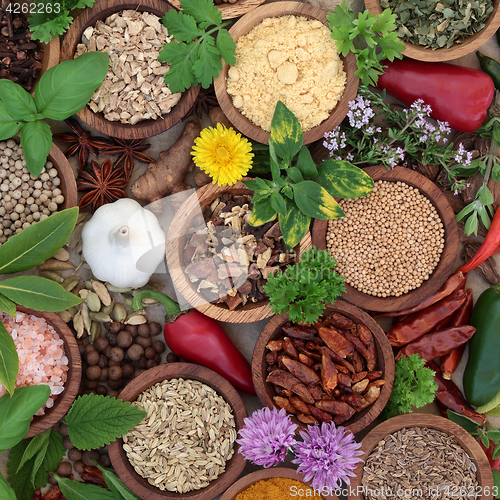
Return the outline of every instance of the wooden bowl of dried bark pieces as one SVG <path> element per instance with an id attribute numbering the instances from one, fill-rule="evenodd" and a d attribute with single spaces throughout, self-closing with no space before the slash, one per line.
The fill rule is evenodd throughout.
<path id="1" fill-rule="evenodd" d="M 477 50 L 487 41 L 491 38 L 500 26 L 500 0 L 492 0 L 493 10 L 481 24 L 482 29 L 454 44 L 449 47 L 432 48 L 403 41 L 405 47 L 404 55 L 413 59 L 430 62 L 440 62 L 453 60 L 464 56 Z M 437 6 L 433 8 L 429 2 L 424 2 L 434 11 L 429 14 L 420 12 L 417 18 L 433 18 L 439 27 L 415 26 L 409 26 L 407 21 L 399 28 L 400 32 L 404 31 L 408 36 L 412 35 L 416 42 L 419 36 L 423 39 L 431 40 L 431 33 L 436 33 L 432 40 L 437 40 L 452 22 L 462 23 L 457 26 L 454 36 L 469 32 L 454 11 L 445 15 L 443 11 L 450 5 L 437 4 L 443 7 L 439 11 Z M 458 7 L 459 3 L 453 4 L 462 10 L 466 18 L 468 9 L 470 19 L 480 18 L 480 11 L 485 12 L 487 5 L 486 1 L 473 9 L 465 4 Z M 383 10 L 380 0 L 365 0 L 365 8 L 378 16 Z M 400 4 L 401 14 L 408 15 L 411 10 L 406 6 Z M 441 44 L 446 45 L 449 39 L 445 34 Z M 415 4 L 410 8 L 417 8 Z M 392 10 L 398 15 L 397 10 Z"/>
<path id="2" fill-rule="evenodd" d="M 161 0 L 101 0 L 85 10 L 76 18 L 64 37 L 61 49 L 61 60 L 71 60 L 78 54 L 95 49 L 110 53 L 110 70 L 103 84 L 96 92 L 88 105 L 77 114 L 81 120 L 94 129 L 109 136 L 125 139 L 134 139 L 151 137 L 166 131 L 184 118 L 191 108 L 199 91 L 199 87 L 190 88 L 182 94 L 172 94 L 163 83 L 163 75 L 169 68 L 157 60 L 157 54 L 162 47 L 165 36 L 159 20 L 169 10 L 173 8 L 169 3 Z M 110 29 L 105 27 L 105 23 L 113 24 L 114 28 L 113 36 L 104 41 L 105 37 L 97 32 Z M 132 35 L 127 24 L 135 27 Z M 125 34 L 129 40 L 125 46 Z"/>
<path id="3" fill-rule="evenodd" d="M 293 422 L 299 425 L 297 432 L 314 423 L 323 421 L 343 425 L 353 433 L 357 433 L 372 423 L 386 405 L 393 387 L 395 364 L 392 349 L 385 334 L 375 320 L 359 308 L 341 300 L 337 300 L 334 305 L 327 306 L 323 318 L 313 326 L 290 324 L 287 315 L 276 315 L 268 322 L 257 340 L 252 357 L 252 373 L 254 385 L 258 397 L 263 406 L 285 408 L 292 418 Z"/>
<path id="4" fill-rule="evenodd" d="M 239 476 L 244 468 L 245 460 L 238 451 L 239 447 L 234 441 L 247 415 L 244 403 L 234 387 L 225 379 L 210 369 L 189 363 L 169 363 L 147 370 L 128 384 L 118 397 L 125 401 L 138 401 L 137 405 L 148 412 L 148 417 L 121 439 L 113 442 L 108 449 L 113 468 L 127 486 L 143 500 L 187 499 L 196 500 L 212 500 L 226 490 Z M 132 465 L 137 456 L 131 452 L 137 445 L 137 436 L 139 432 L 145 433 L 139 436 L 142 443 L 136 453 L 140 455 L 148 453 L 147 463 Z M 182 453 L 184 458 L 178 458 L 185 466 L 181 469 L 174 458 Z M 198 431 L 189 437 L 183 428 Z"/>
<path id="5" fill-rule="evenodd" d="M 269 317 L 273 314 L 265 294 L 262 289 L 268 274 L 295 262 L 295 258 L 311 246 L 310 233 L 306 234 L 293 252 L 285 248 L 277 220 L 255 228 L 248 224 L 251 208 L 252 191 L 245 187 L 241 181 L 230 187 L 221 187 L 211 184 L 204 186 L 186 200 L 177 213 L 168 232 L 166 249 L 167 263 L 174 285 L 187 302 L 204 314 L 220 321 L 235 323 L 249 323 Z"/>
<path id="6" fill-rule="evenodd" d="M 359 462 L 352 479 L 348 497 L 351 500 L 357 499 L 376 500 L 384 487 L 385 497 L 408 498 L 473 498 L 484 500 L 494 499 L 494 484 L 490 465 L 485 454 L 476 441 L 464 428 L 445 418 L 431 414 L 412 413 L 394 417 L 373 428 L 362 440 L 363 462 Z"/>

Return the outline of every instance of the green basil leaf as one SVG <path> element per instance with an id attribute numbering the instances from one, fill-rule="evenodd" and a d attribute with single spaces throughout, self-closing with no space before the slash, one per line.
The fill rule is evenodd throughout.
<path id="1" fill-rule="evenodd" d="M 0 311 L 2 311 L 12 316 L 14 316 L 16 312 L 16 307 L 15 303 L 6 297 L 1 294 L 0 295 Z"/>
<path id="2" fill-rule="evenodd" d="M 318 166 L 318 173 L 317 180 L 320 185 L 324 187 L 329 194 L 334 197 L 352 199 L 364 196 L 372 192 L 374 184 L 373 179 L 362 170 L 346 161 L 330 160 L 326 160 Z"/>
<path id="3" fill-rule="evenodd" d="M 25 229 L 20 233 L 12 237 L 0 247 L 0 274 L 10 274 L 30 269 L 43 263 L 66 243 L 73 230 L 77 220 L 78 214 L 78 207 L 63 210 L 54 214 L 47 218 Z"/>
<path id="4" fill-rule="evenodd" d="M 28 308 L 38 311 L 53 312 L 63 311 L 82 302 L 82 300 L 71 293 L 66 291 L 61 285 L 51 280 L 35 276 L 20 276 L 0 281 L 0 292 L 16 303 Z"/>
<path id="5" fill-rule="evenodd" d="M 298 244 L 309 229 L 311 218 L 305 215 L 301 212 L 293 201 L 286 200 L 286 205 L 287 211 L 285 216 L 279 215 L 279 222 L 282 235 L 287 248 L 292 249 Z"/>
<path id="6" fill-rule="evenodd" d="M 50 388 L 46 385 L 34 385 L 36 386 L 21 387 L 16 389 L 12 397 L 7 393 L 0 398 L 0 451 L 11 448 L 25 437 L 28 433 L 32 417 L 47 401 L 50 395 Z"/>
<path id="7" fill-rule="evenodd" d="M 261 201 L 254 202 L 254 206 L 251 214 L 249 220 L 249 224 L 253 226 L 259 226 L 273 219 L 276 215 L 276 211 L 272 207 L 268 200 L 263 200 Z"/>
<path id="8" fill-rule="evenodd" d="M 296 167 L 291 167 L 287 169 L 286 173 L 294 183 L 302 182 L 305 181 L 300 170 Z"/>
<path id="9" fill-rule="evenodd" d="M 281 215 L 285 215 L 286 214 L 286 210 L 285 201 L 282 195 L 276 191 L 271 192 L 270 201 L 271 206 L 275 212 Z"/>
<path id="10" fill-rule="evenodd" d="M 138 497 L 128 489 L 114 471 L 101 467 L 98 463 L 94 461 L 95 465 L 102 472 L 105 483 L 117 499 L 132 500 L 140 500 L 140 498 Z"/>
<path id="11" fill-rule="evenodd" d="M 278 157 L 290 164 L 295 155 L 300 151 L 303 143 L 303 135 L 302 128 L 299 121 L 293 113 L 280 101 L 278 101 L 271 123 L 271 134 L 269 140 L 270 147 L 273 146 Z"/>
<path id="12" fill-rule="evenodd" d="M 51 429 L 48 430 L 29 439 L 29 443 L 24 451 L 20 461 L 17 467 L 17 473 L 19 473 L 20 469 L 43 448 L 45 442 L 48 442 L 49 436 Z"/>
<path id="13" fill-rule="evenodd" d="M 323 219 L 329 220 L 339 218 L 345 216 L 343 211 L 333 197 L 319 184 L 313 181 L 305 181 L 291 186 L 294 192 L 294 200 L 297 206 L 303 214 L 312 218 Z"/>
<path id="14" fill-rule="evenodd" d="M 479 427 L 479 423 L 463 415 L 457 413 L 451 410 L 447 409 L 446 412 L 449 419 L 450 420 L 464 428 L 467 432 L 471 433 L 477 431 Z"/>
<path id="15" fill-rule="evenodd" d="M 99 486 L 68 479 L 54 475 L 58 483 L 60 489 L 62 493 L 67 500 L 115 500 L 115 497 L 112 492 Z"/>
<path id="16" fill-rule="evenodd" d="M 19 368 L 19 359 L 13 338 L 7 331 L 3 323 L 0 323 L 0 381 L 5 387 L 12 396 L 14 391 Z"/>
<path id="17" fill-rule="evenodd" d="M 0 99 L 10 115 L 12 115 L 16 120 L 25 121 L 30 117 L 36 115 L 37 111 L 34 99 L 23 87 L 7 79 L 0 79 Z"/>
<path id="18" fill-rule="evenodd" d="M 26 123 L 20 132 L 20 140 L 26 162 L 26 166 L 31 174 L 36 177 L 41 173 L 47 160 L 52 144 L 52 133 L 49 125 L 44 120 L 37 120 L 37 121 Z"/>
<path id="19" fill-rule="evenodd" d="M 6 108 L 4 104 L 0 101 L 0 140 L 3 140 L 11 138 L 18 133 L 21 126 L 19 122 L 10 115 Z"/>
<path id="20" fill-rule="evenodd" d="M 38 111 L 48 118 L 56 120 L 64 120 L 81 110 L 89 101 L 95 91 L 103 82 L 109 68 L 109 57 L 106 53 L 97 51 L 83 54 L 75 59 L 63 62 L 45 72 L 38 83 L 35 90 L 35 100 Z"/>
<path id="21" fill-rule="evenodd" d="M 0 474 L 0 498 L 3 500 L 17 500 L 14 491 L 11 486 L 7 483 L 2 474 Z"/>
<path id="22" fill-rule="evenodd" d="M 309 150 L 306 146 L 302 146 L 298 156 L 296 166 L 301 172 L 306 179 L 311 179 L 317 176 L 318 172 L 317 167 L 312 158 L 311 154 Z"/>

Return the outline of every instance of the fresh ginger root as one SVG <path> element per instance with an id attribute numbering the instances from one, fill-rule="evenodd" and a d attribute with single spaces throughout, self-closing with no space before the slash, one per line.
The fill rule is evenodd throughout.
<path id="1" fill-rule="evenodd" d="M 184 130 L 178 140 L 167 150 L 161 152 L 157 161 L 149 164 L 145 173 L 140 176 L 130 188 L 134 197 L 139 200 L 144 200 L 149 203 L 159 200 L 165 197 L 191 188 L 192 187 L 184 182 L 184 177 L 194 170 L 191 152 L 195 140 L 199 135 L 201 131 L 201 123 L 197 120 L 193 120 L 186 123 Z"/>

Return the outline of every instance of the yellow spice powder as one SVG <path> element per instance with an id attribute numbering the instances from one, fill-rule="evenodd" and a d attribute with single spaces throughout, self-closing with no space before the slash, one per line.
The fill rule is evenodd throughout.
<path id="1" fill-rule="evenodd" d="M 322 499 L 322 497 L 310 487 L 304 483 L 300 481 L 288 478 L 280 478 L 276 477 L 258 481 L 253 484 L 234 497 L 234 500 L 285 500 L 289 498 L 313 498 Z"/>
<path id="2" fill-rule="evenodd" d="M 251 121 L 265 130 L 269 131 L 276 104 L 280 100 L 297 116 L 305 132 L 319 124 L 327 118 L 342 96 L 345 87 L 346 75 L 343 69 L 343 64 L 336 50 L 336 43 L 330 36 L 330 31 L 320 21 L 289 15 L 277 18 L 266 18 L 246 35 L 239 38 L 236 45 L 236 64 L 229 69 L 227 80 L 227 91 L 233 98 L 233 104 Z"/>

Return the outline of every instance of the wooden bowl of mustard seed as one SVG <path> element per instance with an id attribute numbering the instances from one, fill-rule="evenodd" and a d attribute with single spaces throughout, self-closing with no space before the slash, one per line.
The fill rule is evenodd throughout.
<path id="1" fill-rule="evenodd" d="M 366 310 L 380 312 L 396 311 L 416 305 L 439 289 L 453 271 L 459 246 L 458 228 L 454 213 L 448 201 L 439 188 L 426 177 L 410 169 L 399 167 L 389 170 L 384 166 L 375 166 L 363 170 L 375 180 L 374 192 L 366 197 L 355 200 L 341 200 L 340 205 L 346 210 L 346 217 L 334 221 L 314 220 L 312 232 L 312 244 L 321 249 L 328 249 L 338 263 L 337 271 L 346 277 L 346 290 L 341 297 L 345 300 Z"/>

